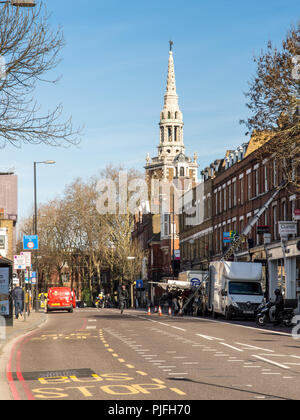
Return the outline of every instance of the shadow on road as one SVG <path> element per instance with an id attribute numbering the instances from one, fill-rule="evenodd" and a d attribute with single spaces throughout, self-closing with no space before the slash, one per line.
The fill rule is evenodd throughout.
<path id="1" fill-rule="evenodd" d="M 279 396 L 275 395 L 271 395 L 253 391 L 249 390 L 245 390 L 240 388 L 233 387 L 216 384 L 208 383 L 187 378 L 169 378 L 170 380 L 175 381 L 189 382 L 202 385 L 211 387 L 216 388 L 226 389 L 234 391 L 241 392 L 248 394 L 251 394 L 257 396 L 262 396 L 268 398 L 272 398 L 280 400 L 291 400 L 290 398 L 286 398 Z"/>

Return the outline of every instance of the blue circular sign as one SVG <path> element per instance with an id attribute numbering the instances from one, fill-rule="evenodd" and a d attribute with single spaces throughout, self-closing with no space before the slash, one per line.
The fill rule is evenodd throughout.
<path id="1" fill-rule="evenodd" d="M 192 286 L 197 287 L 201 285 L 201 280 L 197 278 L 193 278 L 192 280 L 191 278 L 191 282 Z"/>

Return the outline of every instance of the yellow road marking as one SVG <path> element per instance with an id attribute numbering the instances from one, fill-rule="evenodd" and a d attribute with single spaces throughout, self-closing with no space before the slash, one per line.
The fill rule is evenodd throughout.
<path id="1" fill-rule="evenodd" d="M 142 376 L 148 376 L 148 374 L 142 371 L 136 371 L 136 373 L 140 374 Z"/>
<path id="2" fill-rule="evenodd" d="M 119 357 L 119 355 L 115 353 L 111 356 L 115 357 Z"/>
<path id="3" fill-rule="evenodd" d="M 170 388 L 170 390 L 178 394 L 179 395 L 185 395 L 187 394 L 182 391 L 176 388 Z"/>
<path id="4" fill-rule="evenodd" d="M 136 367 L 132 366 L 134 365 L 126 364 L 126 368 L 127 367 L 131 369 L 134 369 Z"/>
<path id="5" fill-rule="evenodd" d="M 125 361 L 124 359 L 119 358 L 118 361 L 122 363 L 126 362 Z"/>
<path id="6" fill-rule="evenodd" d="M 163 384 L 166 383 L 158 379 L 152 378 L 153 381 L 159 384 Z"/>

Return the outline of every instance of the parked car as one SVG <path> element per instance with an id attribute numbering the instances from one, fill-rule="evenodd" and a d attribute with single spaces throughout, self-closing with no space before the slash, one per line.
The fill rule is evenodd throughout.
<path id="1" fill-rule="evenodd" d="M 71 314 L 76 306 L 76 299 L 74 291 L 67 287 L 55 287 L 48 290 L 47 306 L 46 310 L 47 312 L 52 311 L 57 311 L 64 310 L 69 311 Z"/>

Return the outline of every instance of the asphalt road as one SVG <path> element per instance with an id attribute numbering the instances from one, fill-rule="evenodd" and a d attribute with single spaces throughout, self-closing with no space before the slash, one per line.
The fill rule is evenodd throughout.
<path id="1" fill-rule="evenodd" d="M 21 337 L 9 346 L 1 360 L 1 387 L 6 386 L 10 400 L 106 400 L 110 401 L 151 400 L 159 401 L 218 400 L 275 400 L 300 398 L 300 342 L 284 332 L 256 329 L 252 323 L 236 323 L 197 318 L 177 318 L 155 314 L 149 315 L 144 312 L 127 310 L 122 317 L 117 309 L 76 309 L 74 313 L 51 313 L 42 328 Z"/>

